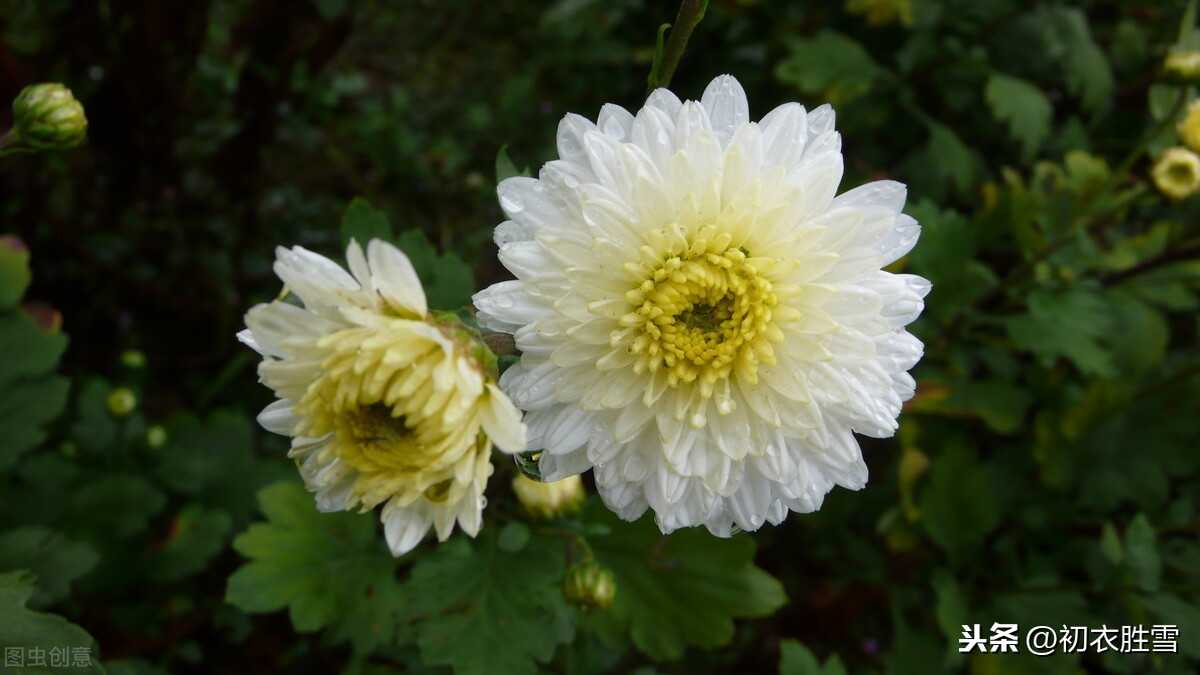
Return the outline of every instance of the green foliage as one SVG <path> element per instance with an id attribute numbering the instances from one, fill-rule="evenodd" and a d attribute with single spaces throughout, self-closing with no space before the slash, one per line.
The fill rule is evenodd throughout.
<path id="1" fill-rule="evenodd" d="M 997 120 L 1004 122 L 1008 125 L 1011 136 L 1021 144 L 1023 155 L 1027 158 L 1031 157 L 1050 135 L 1053 109 L 1045 94 L 1035 86 L 1026 81 L 999 73 L 995 73 L 988 79 L 985 92 L 986 100 Z"/>
<path id="2" fill-rule="evenodd" d="M 369 603 L 376 588 L 384 588 L 395 583 L 391 558 L 381 554 L 373 519 L 347 514 L 322 514 L 315 510 L 311 495 L 293 483 L 278 483 L 260 490 L 259 503 L 269 522 L 254 525 L 234 539 L 234 549 L 252 559 L 229 578 L 227 597 L 229 602 L 248 612 L 269 612 L 287 607 L 293 624 L 300 631 L 318 630 L 343 616 L 362 611 L 360 606 Z"/>
<path id="3" fill-rule="evenodd" d="M 90 656 L 88 660 L 91 664 L 84 669 L 74 668 L 76 672 L 104 673 L 98 662 L 99 655 L 94 641 L 86 631 L 58 616 L 33 611 L 26 608 L 26 604 L 35 590 L 30 575 L 20 571 L 0 573 L 0 653 L 6 653 L 5 648 L 19 648 L 24 656 L 26 650 L 33 648 L 48 650 L 52 648 L 85 649 Z M 29 667 L 21 670 L 30 673 L 50 673 L 57 669 Z"/>
<path id="4" fill-rule="evenodd" d="M 418 619 L 417 640 L 426 663 L 454 666 L 454 672 L 465 675 L 483 675 L 500 672 L 516 675 L 538 673 L 537 662 L 546 663 L 553 656 L 557 643 L 571 640 L 572 632 L 558 581 L 562 567 L 553 550 L 541 543 L 510 552 L 489 530 L 474 548 L 461 539 L 441 546 L 416 564 L 406 587 L 410 596 L 409 616 Z"/>
<path id="5" fill-rule="evenodd" d="M 779 666 L 779 675 L 846 675 L 846 670 L 837 654 L 830 656 L 823 664 L 801 643 L 792 639 L 787 639 L 780 642 L 781 656 Z"/>
<path id="6" fill-rule="evenodd" d="M 608 534 L 589 538 L 598 560 L 615 572 L 618 594 L 610 610 L 590 617 L 587 625 L 612 644 L 629 637 L 637 648 L 657 660 L 678 660 L 687 645 L 710 647 L 728 644 L 734 636 L 733 618 L 767 616 L 787 602 L 781 583 L 753 564 L 756 545 L 750 537 L 719 539 L 695 528 L 664 536 L 647 516 L 631 526 L 618 527 L 615 517 L 592 502 L 587 520 L 612 524 Z"/>

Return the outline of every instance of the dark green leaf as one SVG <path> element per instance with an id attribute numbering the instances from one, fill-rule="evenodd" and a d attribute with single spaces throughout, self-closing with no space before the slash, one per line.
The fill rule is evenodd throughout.
<path id="1" fill-rule="evenodd" d="M 407 587 L 411 600 L 411 612 L 419 619 L 418 640 L 425 663 L 454 666 L 455 675 L 533 674 L 538 672 L 537 662 L 548 663 L 563 635 L 555 628 L 568 614 L 560 589 L 561 563 L 546 545 L 532 545 L 514 553 L 500 548 L 498 537 L 486 529 L 476 549 L 461 537 L 444 544 L 418 562 Z"/>
<path id="2" fill-rule="evenodd" d="M 0 534 L 0 571 L 7 570 L 27 569 L 37 576 L 36 591 L 30 603 L 37 607 L 45 607 L 66 597 L 70 592 L 71 583 L 89 572 L 95 565 L 99 558 L 95 550 L 86 544 L 72 540 L 51 529 L 38 526 L 26 526 Z"/>
<path id="3" fill-rule="evenodd" d="M 378 238 L 389 242 L 393 241 L 393 233 L 388 216 L 361 197 L 355 197 L 347 208 L 342 217 L 341 224 L 341 235 L 343 247 L 347 246 L 352 238 L 365 248 L 371 239 Z"/>
<path id="4" fill-rule="evenodd" d="M 614 571 L 618 590 L 611 609 L 591 616 L 588 625 L 612 642 L 631 636 L 636 647 L 656 660 L 678 660 L 687 645 L 711 648 L 729 643 L 734 634 L 734 618 L 768 616 L 787 601 L 781 583 L 754 565 L 755 543 L 751 537 L 717 538 L 700 528 L 684 529 L 664 537 L 649 516 L 631 524 L 621 523 L 613 514 L 594 501 L 589 505 L 586 520 L 611 523 L 611 534 L 589 538 L 598 560 Z"/>
<path id="5" fill-rule="evenodd" d="M 293 625 L 300 631 L 312 631 L 332 623 L 344 621 L 358 612 L 375 610 L 366 604 L 375 587 L 389 584 L 393 579 L 395 562 L 383 549 L 377 533 L 375 514 L 336 513 L 324 514 L 318 511 L 312 497 L 300 485 L 278 482 L 259 491 L 259 504 L 269 521 L 255 524 L 234 540 L 234 549 L 251 559 L 229 578 L 226 600 L 247 612 L 269 612 L 288 607 Z"/>
<path id="6" fill-rule="evenodd" d="M 71 668 L 28 667 L 19 669 L 20 674 L 45 675 L 61 672 L 73 672 L 104 673 L 98 662 L 100 657 L 95 642 L 87 632 L 57 615 L 37 612 L 27 609 L 25 605 L 34 592 L 32 576 L 25 572 L 0 573 L 0 659 L 5 653 L 6 648 L 19 648 L 24 659 L 31 648 L 46 650 L 42 655 L 49 664 L 49 649 L 57 647 L 66 648 L 73 664 L 76 656 L 88 663 L 87 667 Z"/>
<path id="7" fill-rule="evenodd" d="M 1032 157 L 1049 135 L 1053 113 L 1053 108 L 1043 92 L 1032 84 L 1020 79 L 994 72 L 989 79 L 986 88 L 985 97 L 996 119 L 1007 124 L 1012 137 L 1021 143 L 1022 153 L 1027 159 Z"/>

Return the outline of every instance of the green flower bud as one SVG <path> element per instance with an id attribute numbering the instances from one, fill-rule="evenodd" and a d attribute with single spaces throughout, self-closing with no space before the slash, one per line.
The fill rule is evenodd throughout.
<path id="1" fill-rule="evenodd" d="M 606 609 L 611 606 L 616 594 L 617 588 L 613 572 L 602 565 L 598 561 L 591 559 L 573 565 L 567 569 L 563 583 L 563 596 L 571 604 L 584 609 Z"/>
<path id="2" fill-rule="evenodd" d="M 168 432 L 162 425 L 154 425 L 149 428 L 146 433 L 146 443 L 149 448 L 154 449 L 158 449 L 164 446 L 168 439 Z"/>
<path id="3" fill-rule="evenodd" d="M 1163 79 L 1168 82 L 1181 85 L 1200 84 L 1200 51 L 1190 50 L 1188 51 L 1176 51 L 1168 55 L 1163 64 Z"/>
<path id="4" fill-rule="evenodd" d="M 107 409 L 112 416 L 120 418 L 129 416 L 136 409 L 138 401 L 134 393 L 127 388 L 119 388 L 114 390 L 107 396 L 106 401 Z"/>
<path id="5" fill-rule="evenodd" d="M 87 122 L 83 107 L 74 97 L 69 89 L 58 83 L 41 83 L 24 88 L 13 102 L 13 110 L 15 122 L 15 134 L 21 143 L 35 150 L 51 150 L 71 148 L 81 144 L 86 140 Z"/>
<path id="6" fill-rule="evenodd" d="M 121 364 L 126 367 L 134 370 L 143 368 L 146 363 L 146 357 L 140 350 L 130 349 L 124 351 L 120 357 Z"/>

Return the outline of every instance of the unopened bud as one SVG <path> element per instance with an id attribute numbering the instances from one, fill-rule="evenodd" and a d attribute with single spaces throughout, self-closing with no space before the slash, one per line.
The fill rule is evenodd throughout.
<path id="1" fill-rule="evenodd" d="M 567 569 L 563 583 L 563 596 L 571 604 L 584 609 L 606 609 L 611 606 L 617 591 L 616 583 L 612 571 L 602 565 L 598 561 L 591 559 L 573 565 Z"/>
<path id="2" fill-rule="evenodd" d="M 143 352 L 134 349 L 124 350 L 120 357 L 121 363 L 127 368 L 135 370 L 143 368 L 146 363 L 146 358 Z"/>
<path id="3" fill-rule="evenodd" d="M 1188 51 L 1176 51 L 1168 55 L 1163 64 L 1163 79 L 1168 82 L 1181 85 L 1200 84 L 1200 51 L 1190 50 Z"/>
<path id="4" fill-rule="evenodd" d="M 146 443 L 149 448 L 154 449 L 162 448 L 166 443 L 168 439 L 168 432 L 162 425 L 154 425 L 149 428 L 146 433 Z"/>
<path id="5" fill-rule="evenodd" d="M 1186 147 L 1194 152 L 1200 152 L 1200 99 L 1191 103 L 1184 115 L 1178 122 L 1176 129 L 1179 140 Z"/>
<path id="6" fill-rule="evenodd" d="M 53 150 L 70 148 L 81 144 L 86 140 L 87 122 L 83 107 L 68 88 L 59 83 L 41 83 L 24 88 L 13 102 L 16 142 L 35 150 Z"/>
<path id="7" fill-rule="evenodd" d="M 1173 147 L 1165 150 L 1159 155 L 1153 166 L 1151 174 L 1154 182 L 1160 191 L 1173 200 L 1179 200 L 1190 196 L 1200 190 L 1200 156 L 1190 150 L 1180 147 Z"/>
<path id="8" fill-rule="evenodd" d="M 512 486 L 522 506 L 534 519 L 547 521 L 558 519 L 578 513 L 584 503 L 586 495 L 582 480 L 577 474 L 558 481 L 550 482 L 540 482 L 529 478 L 519 472 L 513 481 Z"/>
<path id="9" fill-rule="evenodd" d="M 107 396 L 106 401 L 107 409 L 112 416 L 120 418 L 129 416 L 137 408 L 137 399 L 134 393 L 127 388 L 119 388 L 114 390 Z"/>

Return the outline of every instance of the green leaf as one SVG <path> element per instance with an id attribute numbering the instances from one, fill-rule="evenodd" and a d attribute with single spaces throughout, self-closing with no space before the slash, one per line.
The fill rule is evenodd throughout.
<path id="1" fill-rule="evenodd" d="M 109 383 L 99 379 L 87 379 L 78 390 L 76 407 L 77 415 L 71 430 L 71 437 L 83 447 L 99 452 L 107 450 L 115 439 L 118 430 L 117 421 L 108 411 L 107 398 L 113 389 Z"/>
<path id="2" fill-rule="evenodd" d="M 335 513 L 323 514 L 318 511 L 311 495 L 297 484 L 278 483 L 264 488 L 258 494 L 259 503 L 269 522 L 255 524 L 234 539 L 234 549 L 251 560 L 229 577 L 226 600 L 250 613 L 275 611 L 287 607 L 294 627 L 300 631 L 312 631 L 332 623 L 344 621 L 358 612 L 374 610 L 363 606 L 375 587 L 386 585 L 393 580 L 395 562 L 382 548 L 376 532 L 376 514 Z"/>
<path id="3" fill-rule="evenodd" d="M 499 538 L 486 528 L 476 549 L 461 537 L 441 545 L 417 562 L 407 587 L 411 600 L 411 612 L 419 621 L 417 631 L 421 654 L 428 665 L 452 665 L 456 675 L 533 674 L 538 672 L 537 662 L 548 663 L 563 633 L 553 627 L 563 623 L 568 613 L 560 588 L 562 565 L 546 544 L 528 546 L 517 552 L 506 552 L 499 544 Z"/>
<path id="4" fill-rule="evenodd" d="M 29 267 L 29 251 L 17 237 L 10 235 L 0 236 L 0 310 L 12 308 L 18 304 L 24 295 L 31 281 L 31 275 Z"/>
<path id="5" fill-rule="evenodd" d="M 789 638 L 780 641 L 780 650 L 779 675 L 845 675 L 846 671 L 840 659 L 836 654 L 832 655 L 822 665 L 811 651 L 797 640 Z"/>
<path id="6" fill-rule="evenodd" d="M 36 591 L 31 601 L 34 606 L 45 607 L 66 597 L 70 592 L 71 583 L 89 572 L 99 560 L 99 556 L 93 548 L 84 543 L 71 540 L 52 529 L 39 526 L 26 526 L 0 534 L 0 570 L 29 569 L 37 576 Z"/>
<path id="7" fill-rule="evenodd" d="M 147 561 L 149 578 L 157 582 L 171 582 L 187 577 L 203 570 L 211 559 L 223 550 L 232 524 L 231 516 L 224 511 L 207 509 L 197 504 L 191 504 L 183 509 L 172 521 L 168 541 Z"/>
<path id="8" fill-rule="evenodd" d="M 957 650 L 958 639 L 961 635 L 961 626 L 968 623 L 969 618 L 967 602 L 959 585 L 953 576 L 946 569 L 939 569 L 933 574 L 932 585 L 936 595 L 935 614 L 938 625 L 948 642 L 947 654 L 949 663 L 956 664 L 961 662 L 962 656 Z"/>
<path id="9" fill-rule="evenodd" d="M 284 479 L 295 471 L 288 463 L 258 460 L 255 455 L 251 422 L 242 411 L 217 410 L 203 420 L 189 413 L 178 415 L 167 421 L 168 443 L 160 451 L 160 459 L 155 471 L 158 480 L 173 492 L 193 498 L 210 508 L 220 508 L 231 515 L 235 526 L 240 527 L 250 520 L 256 511 L 255 493 L 266 484 Z"/>
<path id="10" fill-rule="evenodd" d="M 71 520 L 72 532 L 85 531 L 104 533 L 105 537 L 121 539 L 137 534 L 146 529 L 150 519 L 162 509 L 166 502 L 166 496 L 152 483 L 141 475 L 118 473 L 95 476 L 71 497 L 73 514 Z"/>
<path id="11" fill-rule="evenodd" d="M 978 548 L 984 540 L 1000 523 L 1001 515 L 998 492 L 995 482 L 995 471 L 977 461 L 972 452 L 956 445 L 933 458 L 928 482 L 920 503 L 925 528 L 932 539 L 955 560 Z"/>
<path id="12" fill-rule="evenodd" d="M 76 656 L 86 655 L 89 665 L 85 668 L 69 668 L 69 672 L 103 673 L 95 642 L 87 632 L 57 615 L 37 612 L 27 609 L 26 604 L 35 591 L 31 576 L 27 572 L 20 571 L 0 574 L 0 659 L 6 652 L 6 648 L 19 648 L 24 658 L 32 648 L 47 650 L 43 655 L 49 664 L 48 650 L 55 647 L 66 648 L 74 664 Z M 19 668 L 21 674 L 46 674 L 64 672 L 64 668 L 34 667 Z"/>
<path id="13" fill-rule="evenodd" d="M 994 72 L 989 78 L 985 90 L 985 97 L 996 119 L 1007 124 L 1013 138 L 1021 143 L 1023 157 L 1030 159 L 1050 134 L 1053 111 L 1051 104 L 1042 91 L 1027 81 Z"/>
<path id="14" fill-rule="evenodd" d="M 874 81 L 883 71 L 859 42 L 839 32 L 823 29 L 811 38 L 792 40 L 789 46 L 790 54 L 776 66 L 775 75 L 782 82 L 796 86 L 802 92 L 809 95 L 823 95 L 829 101 L 836 104 L 845 103 L 869 91 Z"/>
<path id="15" fill-rule="evenodd" d="M 594 499 L 588 506 L 586 521 L 610 524 L 610 534 L 588 538 L 599 562 L 613 570 L 617 584 L 617 595 L 610 610 L 592 615 L 586 624 L 612 644 L 630 636 L 638 649 L 656 660 L 680 659 L 687 645 L 710 648 L 728 644 L 734 636 L 734 618 L 767 616 L 784 604 L 787 598 L 779 581 L 754 565 L 755 543 L 751 537 L 718 538 L 699 528 L 688 528 L 664 537 L 649 516 L 629 525 L 620 521 Z"/>
<path id="16" fill-rule="evenodd" d="M 1114 564 L 1120 564 L 1124 557 L 1124 549 L 1120 538 L 1115 528 L 1111 522 L 1106 521 L 1103 526 L 1100 543 L 1101 550 L 1105 557 L 1107 559 Z"/>
<path id="17" fill-rule="evenodd" d="M 659 88 L 659 74 L 664 54 L 664 37 L 671 24 L 664 23 L 659 26 L 657 33 L 651 69 L 647 79 L 647 83 L 651 89 Z"/>
<path id="18" fill-rule="evenodd" d="M 1068 90 L 1079 97 L 1085 109 L 1094 114 L 1106 106 L 1113 92 L 1114 78 L 1104 53 L 1094 40 L 1085 14 L 1079 8 L 1056 7 L 1044 9 L 1047 15 L 1045 25 L 1049 40 L 1061 48 Z"/>
<path id="19" fill-rule="evenodd" d="M 510 158 L 507 151 L 507 144 L 501 146 L 496 158 L 495 165 L 496 182 L 498 183 L 508 178 L 518 176 L 530 176 L 529 168 L 519 169 Z"/>
<path id="20" fill-rule="evenodd" d="M 1113 313 L 1106 297 L 1095 289 L 1080 285 L 1073 285 L 1060 294 L 1038 289 L 1029 296 L 1029 315 L 1012 317 L 1005 320 L 1009 336 L 1020 346 L 1034 353 L 1046 367 L 1050 367 L 1058 357 L 1068 358 L 1084 374 L 1113 378 L 1117 373 L 1111 353 L 1098 341 L 1108 334 L 1112 327 Z"/>
<path id="21" fill-rule="evenodd" d="M 1144 590 L 1151 591 L 1157 590 L 1161 573 L 1161 560 L 1157 547 L 1154 528 L 1144 514 L 1139 513 L 1128 525 L 1125 532 L 1125 563 L 1135 583 Z"/>
<path id="22" fill-rule="evenodd" d="M 511 553 L 516 553 L 523 549 L 529 541 L 531 535 L 528 527 L 524 524 L 518 521 L 514 521 L 507 524 L 501 531 L 498 541 L 498 545 L 503 551 Z"/>
<path id="23" fill-rule="evenodd" d="M 344 212 L 341 222 L 341 236 L 343 248 L 347 246 L 352 238 L 365 248 L 371 239 L 378 238 L 389 242 L 393 241 L 393 232 L 388 216 L 383 212 L 373 207 L 368 201 L 361 197 L 355 197 Z"/>
<path id="24" fill-rule="evenodd" d="M 42 426 L 59 415 L 66 403 L 69 386 L 69 381 L 52 373 L 67 343 L 66 335 L 41 331 L 30 317 L 19 311 L 0 313 L 0 353 L 4 354 L 0 368 L 0 435 L 4 440 L 0 445 L 0 471 L 14 464 L 18 457 L 43 441 L 45 437 Z"/>
<path id="25" fill-rule="evenodd" d="M 469 305 L 471 296 L 474 292 L 473 271 L 454 252 L 448 252 L 439 256 L 432 245 L 420 230 L 410 230 L 400 235 L 396 243 L 409 257 L 424 286 L 428 304 L 431 309 L 453 310 Z"/>
<path id="26" fill-rule="evenodd" d="M 1196 658 L 1200 658 L 1200 640 L 1195 639 L 1195 635 L 1200 635 L 1200 606 L 1193 602 L 1189 602 L 1177 596 L 1163 593 L 1140 597 L 1139 601 L 1148 613 L 1164 625 L 1172 625 L 1179 629 L 1178 646 L 1180 653 Z"/>

